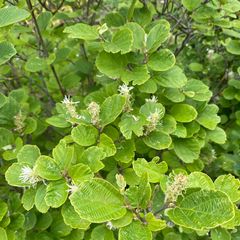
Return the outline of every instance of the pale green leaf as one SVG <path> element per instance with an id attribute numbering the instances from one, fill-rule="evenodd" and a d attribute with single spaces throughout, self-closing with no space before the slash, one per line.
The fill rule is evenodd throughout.
<path id="1" fill-rule="evenodd" d="M 220 122 L 220 118 L 221 117 L 217 116 L 218 109 L 217 105 L 213 104 L 209 104 L 202 110 L 204 111 L 199 112 L 198 116 L 196 120 L 199 124 L 210 130 L 214 130 L 219 122 Z"/>
<path id="2" fill-rule="evenodd" d="M 200 188 L 208 190 L 214 190 L 215 188 L 214 184 L 210 177 L 206 174 L 201 172 L 192 172 L 188 177 L 187 185 L 186 188 Z"/>
<path id="3" fill-rule="evenodd" d="M 17 155 L 17 159 L 19 163 L 24 164 L 26 164 L 30 166 L 34 166 L 35 163 L 38 158 L 41 154 L 39 148 L 35 145 L 30 145 L 26 144 L 28 145 L 24 145 L 20 150 Z"/>
<path id="4" fill-rule="evenodd" d="M 3 27 L 19 22 L 23 20 L 24 20 L 30 16 L 30 13 L 25 10 L 26 9 L 21 9 L 17 7 L 13 6 L 7 6 L 9 7 L 1 8 L 0 11 L 0 28 Z"/>
<path id="5" fill-rule="evenodd" d="M 144 159 L 142 158 L 140 158 L 133 162 L 133 168 L 136 174 L 140 177 L 145 173 L 147 173 L 149 178 L 149 182 L 155 183 L 160 182 L 163 176 L 163 174 L 167 172 L 168 168 L 167 164 L 163 161 L 164 162 L 157 163 L 153 161 L 148 162 Z"/>
<path id="6" fill-rule="evenodd" d="M 194 120 L 197 116 L 198 114 L 196 110 L 193 106 L 186 104 L 174 104 L 170 111 L 172 116 L 176 119 L 176 121 L 185 123 L 186 122 L 190 122 Z"/>
<path id="7" fill-rule="evenodd" d="M 46 203 L 45 201 L 46 191 L 46 187 L 43 183 L 42 185 L 40 185 L 37 189 L 35 197 L 35 203 L 34 201 L 37 210 L 42 213 L 46 213 L 48 211 L 49 207 Z"/>
<path id="8" fill-rule="evenodd" d="M 76 38 L 86 40 L 94 40 L 98 38 L 99 38 L 99 36 L 97 28 L 95 26 L 91 26 L 83 23 L 77 23 L 77 24 L 67 27 L 64 30 L 65 33 L 68 33 L 70 38 Z"/>
<path id="9" fill-rule="evenodd" d="M 191 192 L 178 199 L 177 203 L 175 208 L 167 210 L 167 214 L 171 221 L 178 225 L 192 229 L 197 230 L 202 230 L 207 229 L 214 228 L 230 220 L 234 217 L 234 206 L 226 194 L 220 191 L 206 190 L 200 190 Z"/>
<path id="10" fill-rule="evenodd" d="M 170 31 L 170 25 L 167 21 L 162 19 L 151 29 L 147 37 L 147 41 L 146 46 L 147 44 L 147 49 L 148 51 L 153 52 L 164 42 L 168 39 Z"/>
<path id="11" fill-rule="evenodd" d="M 90 222 L 84 219 L 80 218 L 80 217 L 76 211 L 75 211 L 73 207 L 70 203 L 69 201 L 63 205 L 61 209 L 61 213 L 63 217 L 65 224 L 66 224 L 75 229 L 81 229 L 86 230 L 90 226 Z"/>
<path id="12" fill-rule="evenodd" d="M 124 96 L 118 95 L 116 94 L 105 99 L 101 106 L 100 117 L 100 122 L 103 127 L 115 121 L 117 117 L 121 114 L 124 108 L 126 100 Z"/>
<path id="13" fill-rule="evenodd" d="M 214 184 L 217 190 L 219 190 L 227 194 L 233 203 L 239 201 L 240 197 L 240 189 L 239 191 L 240 185 L 240 181 L 239 179 L 234 177 L 233 175 L 229 174 L 227 175 L 222 175 L 217 178 L 214 182 Z"/>
<path id="14" fill-rule="evenodd" d="M 47 156 L 41 155 L 37 160 L 35 165 L 35 169 L 37 174 L 44 179 L 49 180 L 58 180 L 62 178 L 61 170 L 59 166 L 54 160 L 53 158 Z"/>
<path id="15" fill-rule="evenodd" d="M 143 240 L 152 240 L 152 234 L 150 230 L 140 222 L 138 221 L 133 221 L 132 223 L 127 226 L 124 227 L 119 230 L 119 240 L 138 240 L 136 239 Z"/>
<path id="16" fill-rule="evenodd" d="M 119 51 L 122 55 L 123 54 L 130 52 L 133 44 L 133 32 L 128 29 L 120 29 L 122 30 L 118 30 L 113 36 L 111 42 L 106 42 L 104 45 L 104 50 L 107 52 L 118 53 Z"/>
<path id="17" fill-rule="evenodd" d="M 5 41 L 1 42 L 0 43 L 0 65 L 5 63 L 11 59 L 17 52 L 13 45 L 9 42 Z M 1 19 L 1 14 L 0 17 Z M 0 10 L 1 12 L 1 8 Z"/>
<path id="18" fill-rule="evenodd" d="M 182 0 L 182 3 L 185 8 L 190 11 L 194 10 L 196 8 L 201 4 L 202 0 Z"/>
<path id="19" fill-rule="evenodd" d="M 161 50 L 157 52 L 152 54 L 149 58 L 148 65 L 152 70 L 157 71 L 166 71 L 173 67 L 175 63 L 175 57 L 173 53 L 170 50 L 166 49 L 161 49 Z"/>
<path id="20" fill-rule="evenodd" d="M 123 197 L 115 187 L 105 180 L 101 179 L 92 179 L 94 180 L 85 182 L 80 186 L 78 191 L 74 192 L 70 197 L 71 203 L 76 211 L 77 211 L 81 218 L 85 219 L 91 222 L 98 223 L 109 221 L 114 219 L 118 219 L 126 214 L 126 210 L 124 205 L 124 201 Z"/>
<path id="21" fill-rule="evenodd" d="M 173 141 L 174 146 L 174 150 L 179 158 L 184 162 L 187 163 L 191 163 L 196 159 L 199 157 L 201 147 L 199 142 L 195 139 L 184 139 L 178 138 L 180 139 L 174 139 L 174 143 Z"/>
<path id="22" fill-rule="evenodd" d="M 89 146 L 94 145 L 98 137 L 98 130 L 94 127 L 90 125 L 80 124 L 78 126 L 73 128 L 71 132 L 71 135 L 74 141 L 81 146 Z"/>
<path id="23" fill-rule="evenodd" d="M 45 198 L 45 201 L 47 205 L 53 208 L 57 208 L 64 204 L 68 196 L 68 188 L 67 184 L 65 180 L 57 180 L 59 181 L 54 181 L 50 182 L 47 186 Z"/>
<path id="24" fill-rule="evenodd" d="M 171 146 L 172 141 L 171 137 L 167 134 L 163 132 L 157 131 L 153 131 L 147 136 L 143 138 L 144 143 L 148 146 L 154 149 L 159 150 L 165 149 Z"/>
<path id="25" fill-rule="evenodd" d="M 184 86 L 187 82 L 187 79 L 181 68 L 177 66 L 175 66 L 173 67 L 167 71 L 158 73 L 155 77 L 156 80 L 159 85 L 167 88 L 180 88 Z"/>

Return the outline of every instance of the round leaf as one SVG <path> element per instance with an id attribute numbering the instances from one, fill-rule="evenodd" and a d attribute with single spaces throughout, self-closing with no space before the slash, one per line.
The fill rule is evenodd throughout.
<path id="1" fill-rule="evenodd" d="M 102 179 L 93 179 L 92 181 L 88 181 L 83 183 L 80 187 L 78 191 L 74 192 L 70 197 L 71 203 L 80 216 L 82 218 L 95 223 L 99 223 L 121 218 L 122 216 L 126 214 L 126 210 L 123 204 L 124 202 L 123 197 L 115 187 L 108 182 Z"/>

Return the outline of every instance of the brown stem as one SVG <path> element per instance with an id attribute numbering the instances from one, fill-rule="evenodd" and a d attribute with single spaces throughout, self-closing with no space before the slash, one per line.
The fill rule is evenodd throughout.
<path id="1" fill-rule="evenodd" d="M 35 27 L 39 40 L 39 46 L 43 47 L 42 48 L 43 53 L 43 57 L 45 57 L 45 58 L 49 56 L 48 51 L 45 45 L 45 43 L 42 36 L 40 29 L 38 25 L 36 17 L 34 13 L 34 11 L 31 0 L 26 0 L 27 2 L 28 7 L 31 13 L 32 18 L 34 22 Z M 54 65 L 52 64 L 51 63 L 50 67 L 57 83 L 62 95 L 64 96 L 65 95 L 65 91 L 63 87 L 62 86 L 56 71 Z"/>

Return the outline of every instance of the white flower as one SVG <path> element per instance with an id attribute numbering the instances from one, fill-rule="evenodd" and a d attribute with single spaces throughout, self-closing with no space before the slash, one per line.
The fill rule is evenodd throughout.
<path id="1" fill-rule="evenodd" d="M 99 120 L 100 108 L 99 104 L 97 104 L 97 103 L 93 101 L 94 102 L 91 102 L 88 106 L 87 110 L 88 110 L 91 116 L 91 120 L 92 124 L 98 126 L 99 124 L 100 118 Z"/>
<path id="2" fill-rule="evenodd" d="M 157 97 L 153 95 L 150 99 L 145 99 L 146 102 L 150 102 L 157 103 L 158 99 Z"/>
<path id="3" fill-rule="evenodd" d="M 155 112 L 150 114 L 147 118 L 147 122 L 148 121 L 151 123 L 157 124 L 160 119 L 161 116 L 163 112 L 158 109 L 155 109 Z"/>
<path id="4" fill-rule="evenodd" d="M 124 96 L 130 96 L 130 92 L 133 88 L 131 85 L 130 87 L 125 84 L 121 85 L 120 85 L 118 89 L 119 93 Z"/>
<path id="5" fill-rule="evenodd" d="M 115 228 L 112 223 L 113 222 L 109 221 L 106 223 L 107 228 L 111 230 L 115 230 Z"/>
<path id="6" fill-rule="evenodd" d="M 78 186 L 73 184 L 71 185 L 68 184 L 67 186 L 70 188 L 66 191 L 72 194 L 73 193 L 74 193 L 79 189 Z"/>
<path id="7" fill-rule="evenodd" d="M 14 147 L 11 145 L 7 145 L 1 148 L 5 151 L 8 150 L 10 150 Z"/>
<path id="8" fill-rule="evenodd" d="M 70 115 L 70 118 L 82 119 L 82 116 L 78 115 L 78 113 L 77 113 L 75 105 L 76 105 L 80 102 L 78 101 L 76 102 L 72 101 L 71 97 L 69 96 L 65 96 L 62 102 L 61 100 L 61 103 L 64 104 L 68 114 Z"/>
<path id="9" fill-rule="evenodd" d="M 61 101 L 63 104 L 67 105 L 71 104 L 72 105 L 78 104 L 79 102 L 80 101 L 74 102 L 73 102 L 70 96 L 65 95 L 64 99 Z"/>
<path id="10" fill-rule="evenodd" d="M 28 166 L 24 166 L 21 170 L 21 173 L 19 177 L 20 181 L 24 183 L 28 183 L 34 185 L 41 180 L 39 176 L 35 173 L 34 169 L 33 169 Z"/>

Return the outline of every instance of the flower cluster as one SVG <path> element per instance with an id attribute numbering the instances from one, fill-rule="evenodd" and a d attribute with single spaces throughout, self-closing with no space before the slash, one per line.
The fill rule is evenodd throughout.
<path id="1" fill-rule="evenodd" d="M 82 117 L 78 114 L 76 110 L 76 106 L 79 102 L 78 101 L 76 102 L 72 101 L 71 97 L 69 96 L 65 96 L 62 102 L 62 105 L 63 103 L 65 107 L 70 118 L 81 119 Z"/>
<path id="2" fill-rule="evenodd" d="M 14 125 L 16 126 L 14 130 L 20 133 L 22 133 L 24 129 L 25 125 L 24 120 L 25 120 L 25 116 L 23 115 L 21 109 L 15 117 L 14 115 Z"/>
<path id="3" fill-rule="evenodd" d="M 175 174 L 173 181 L 169 181 L 171 182 L 168 184 L 165 196 L 165 203 L 171 204 L 175 203 L 179 195 L 183 194 L 182 193 L 185 189 L 187 185 L 187 180 L 188 180 L 186 175 L 182 174 L 177 174 L 176 176 Z"/>
<path id="4" fill-rule="evenodd" d="M 118 89 L 119 93 L 126 98 L 126 103 L 124 109 L 125 112 L 129 112 L 132 111 L 131 102 L 131 98 L 132 96 L 130 92 L 133 88 L 132 86 L 128 86 L 125 84 L 121 85 L 120 85 Z"/>
<path id="5" fill-rule="evenodd" d="M 157 109 L 154 110 L 156 111 L 152 113 L 147 117 L 148 125 L 146 127 L 145 135 L 147 135 L 156 129 L 157 125 L 158 125 L 163 113 L 161 110 Z"/>
<path id="6" fill-rule="evenodd" d="M 91 102 L 88 106 L 87 110 L 88 110 L 91 116 L 91 123 L 96 126 L 99 127 L 100 121 L 99 115 L 100 113 L 100 108 L 99 104 L 98 104 L 95 102 Z"/>

